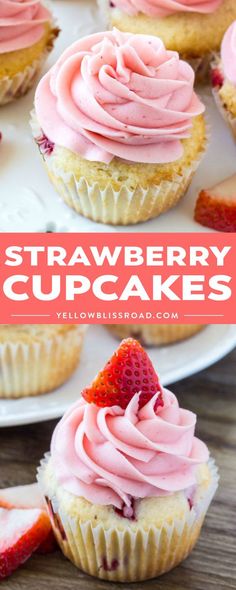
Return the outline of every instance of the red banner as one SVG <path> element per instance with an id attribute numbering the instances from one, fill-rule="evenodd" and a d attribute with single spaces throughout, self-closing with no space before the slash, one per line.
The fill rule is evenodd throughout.
<path id="1" fill-rule="evenodd" d="M 236 289 L 236 234 L 177 233 L 173 234 L 123 233 L 53 234 L 1 234 L 0 268 L 1 272 L 1 290 L 0 323 L 198 323 L 236 323 L 236 307 L 235 303 Z"/>

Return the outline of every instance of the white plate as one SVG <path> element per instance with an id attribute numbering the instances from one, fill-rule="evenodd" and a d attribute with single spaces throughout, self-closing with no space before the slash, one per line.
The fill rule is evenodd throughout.
<path id="1" fill-rule="evenodd" d="M 0 109 L 0 129 L 3 133 L 3 141 L 0 147 L 1 200 L 0 201 L 0 231 L 71 231 L 75 232 L 114 231 L 113 227 L 95 223 L 78 215 L 63 203 L 51 185 L 43 168 L 38 151 L 32 139 L 28 122 L 34 94 L 34 89 L 25 97 L 5 107 Z M 115 231 L 153 231 L 157 232 L 174 231 L 209 231 L 193 221 L 194 206 L 199 189 L 204 188 L 235 172 L 235 147 L 231 134 L 215 107 L 209 90 L 204 92 L 203 98 L 206 103 L 208 116 L 212 131 L 211 141 L 208 152 L 201 165 L 186 196 L 176 208 L 158 218 L 134 227 L 116 227 Z M 62 32 L 47 63 L 47 68 L 53 64 L 64 48 L 78 38 L 104 28 L 98 13 L 95 0 L 54 0 L 51 5 Z"/>
<path id="2" fill-rule="evenodd" d="M 0 427 L 34 423 L 60 417 L 71 404 L 76 401 L 82 389 L 89 384 L 98 371 L 112 354 L 117 345 L 117 341 L 103 326 L 91 326 L 85 338 L 85 344 L 80 365 L 74 375 L 68 382 L 53 393 L 32 398 L 17 400 L 0 401 Z M 150 356 L 161 378 L 163 385 L 168 385 L 203 369 L 217 361 L 233 349 L 236 345 L 236 325 L 216 325 L 208 327 L 195 336 L 183 342 L 166 347 L 148 349 Z"/>

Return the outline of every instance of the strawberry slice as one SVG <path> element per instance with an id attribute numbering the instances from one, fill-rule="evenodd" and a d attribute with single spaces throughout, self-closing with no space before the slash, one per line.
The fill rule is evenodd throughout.
<path id="1" fill-rule="evenodd" d="M 45 511 L 46 516 L 47 513 L 46 503 L 37 483 L 33 484 L 2 489 L 0 489 L 0 507 L 9 509 L 16 508 L 28 509 L 37 508 Z M 50 553 L 56 550 L 57 544 L 53 531 L 50 526 L 50 530 L 47 537 L 43 543 L 38 547 L 37 553 L 43 554 Z"/>
<path id="2" fill-rule="evenodd" d="M 38 554 L 44 555 L 49 554 L 55 552 L 58 548 L 58 546 L 55 535 L 54 534 L 52 528 L 51 528 L 45 540 L 41 543 L 36 552 Z"/>
<path id="3" fill-rule="evenodd" d="M 0 508 L 0 529 L 1 533 L 0 538 L 0 581 L 8 576 L 27 560 L 46 539 L 50 531 L 50 523 L 45 511 L 37 509 L 11 509 L 11 510 Z"/>
<path id="4" fill-rule="evenodd" d="M 158 406 L 163 406 L 162 390 L 156 373 L 149 357 L 139 342 L 132 338 L 129 338 L 122 341 L 116 352 L 115 352 L 102 371 L 100 371 L 90 386 L 81 393 L 87 402 L 95 404 L 100 407 L 104 407 L 117 405 L 122 408 L 125 409 L 132 398 L 135 394 L 141 392 L 139 403 L 139 410 L 158 392 L 160 393 L 155 405 L 155 411 Z"/>
<path id="5" fill-rule="evenodd" d="M 37 483 L 33 484 L 0 489 L 0 507 L 7 508 L 33 508 L 46 509 L 46 504 L 42 494 L 41 493 Z"/>
<path id="6" fill-rule="evenodd" d="M 196 221 L 204 226 L 220 231 L 227 232 L 236 232 L 236 174 L 231 177 L 226 179 L 222 182 L 209 189 L 201 191 L 198 197 L 196 205 L 194 217 Z"/>

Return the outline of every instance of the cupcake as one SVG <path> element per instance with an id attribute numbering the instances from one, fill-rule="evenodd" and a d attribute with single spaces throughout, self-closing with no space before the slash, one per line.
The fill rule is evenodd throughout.
<path id="1" fill-rule="evenodd" d="M 78 365 L 84 336 L 84 326 L 69 325 L 21 324 L 23 325 L 0 325 L 0 398 L 18 398 L 28 396 L 34 396 L 46 393 L 58 387 L 68 379 Z"/>
<path id="2" fill-rule="evenodd" d="M 109 324 L 105 327 L 120 339 L 132 336 L 140 341 L 144 346 L 159 346 L 171 344 L 180 341 L 184 340 L 196 334 L 203 329 L 204 326 L 191 324 L 190 325 L 184 324 L 149 324 L 145 325 L 131 324 Z"/>
<path id="3" fill-rule="evenodd" d="M 204 107 L 193 91 L 194 75 L 192 68 L 175 53 L 166 50 L 161 40 L 151 36 L 127 34 L 115 31 L 94 34 L 78 41 L 65 51 L 57 63 L 41 80 L 36 91 L 35 108 L 31 123 L 34 135 L 50 178 L 65 202 L 79 213 L 96 221 L 114 224 L 134 224 L 155 217 L 175 205 L 184 194 L 203 154 L 206 141 L 206 131 L 203 115 Z"/>
<path id="4" fill-rule="evenodd" d="M 156 35 L 162 39 L 167 49 L 179 52 L 182 58 L 187 60 L 195 70 L 200 79 L 204 79 L 208 71 L 210 59 L 212 52 L 219 51 L 222 38 L 228 27 L 236 17 L 236 4 L 234 0 L 116 0 L 97 0 L 109 25 L 117 27 L 122 31 L 135 33 Z"/>
<path id="5" fill-rule="evenodd" d="M 1 0 L 0 5 L 0 105 L 6 104 L 14 99 L 23 95 L 31 88 L 40 69 L 47 55 L 52 49 L 54 40 L 60 30 L 54 27 L 51 12 L 38 0 Z"/>
<path id="6" fill-rule="evenodd" d="M 212 62 L 211 74 L 213 93 L 217 105 L 224 118 L 230 126 L 234 136 L 236 139 L 236 21 L 234 21 L 225 34 L 222 42 L 220 58 L 215 58 Z"/>
<path id="7" fill-rule="evenodd" d="M 57 426 L 52 438 L 51 451 L 42 462 L 38 472 L 38 481 L 46 500 L 53 529 L 63 553 L 79 568 L 90 575 L 113 582 L 134 582 L 156 577 L 173 568 L 189 555 L 197 540 L 209 505 L 217 487 L 217 472 L 206 445 L 194 436 L 196 414 L 180 408 L 175 395 L 162 387 L 149 358 L 138 342 L 130 338 L 123 341 L 103 370 L 98 375 L 90 386 L 82 392 L 82 397 L 65 415 Z"/>

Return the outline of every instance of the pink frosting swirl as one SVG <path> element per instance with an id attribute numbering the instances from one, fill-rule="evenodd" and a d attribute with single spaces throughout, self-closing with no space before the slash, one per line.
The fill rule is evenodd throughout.
<path id="1" fill-rule="evenodd" d="M 81 399 L 68 411 L 57 426 L 53 436 L 51 448 L 53 464 L 58 482 L 68 491 L 77 496 L 84 497 L 92 503 L 103 505 L 111 504 L 118 508 L 122 507 L 123 503 L 130 507 L 132 497 L 137 498 L 154 497 L 184 490 L 196 484 L 196 465 L 207 462 L 209 455 L 206 445 L 194 436 L 196 415 L 189 411 L 180 408 L 175 395 L 167 390 L 163 391 L 164 406 L 154 410 L 157 394 L 139 411 L 139 393 L 134 396 L 125 410 L 117 406 L 100 408 Z"/>
<path id="2" fill-rule="evenodd" d="M 0 0 L 0 54 L 26 48 L 36 43 L 44 35 L 44 26 L 46 22 L 50 21 L 52 17 L 50 12 L 47 8 L 43 6 L 39 0 Z"/>
<path id="3" fill-rule="evenodd" d="M 115 29 L 110 32 L 96 34 L 78 41 L 65 51 L 57 63 L 41 80 L 36 91 L 35 104 L 36 113 L 44 134 L 54 143 L 72 150 L 88 160 L 102 161 L 108 163 L 116 156 L 129 161 L 155 163 L 170 162 L 179 159 L 183 152 L 182 139 L 189 136 L 192 118 L 204 111 L 204 107 L 193 91 L 194 73 L 191 67 L 185 62 L 181 60 L 176 52 L 167 51 L 159 38 L 150 36 L 122 33 Z"/>
<path id="4" fill-rule="evenodd" d="M 234 21 L 228 29 L 225 34 L 222 42 L 221 53 L 222 65 L 225 76 L 232 84 L 236 86 L 236 21 Z"/>
<path id="5" fill-rule="evenodd" d="M 205 14 L 212 13 L 222 4 L 223 0 L 113 0 L 112 4 L 124 12 L 130 15 L 137 15 L 139 12 L 149 16 L 163 17 L 180 12 L 193 12 Z"/>

